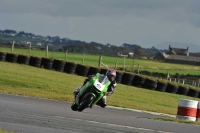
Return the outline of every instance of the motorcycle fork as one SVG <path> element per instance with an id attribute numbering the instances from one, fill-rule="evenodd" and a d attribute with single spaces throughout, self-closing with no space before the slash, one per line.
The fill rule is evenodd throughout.
<path id="1" fill-rule="evenodd" d="M 95 98 L 96 100 L 96 98 L 95 94 L 91 93 L 89 93 L 89 92 L 85 94 L 83 98 L 80 98 L 82 99 L 78 102 L 81 103 L 86 97 L 87 99 L 88 95 L 93 95 Z M 92 108 L 92 106 L 94 102 L 93 100 L 90 104 L 90 105 L 87 106 L 91 108 Z"/>
<path id="2" fill-rule="evenodd" d="M 103 96 L 101 93 L 100 96 L 96 98 L 94 102 L 92 103 L 96 104 Z"/>
<path id="3" fill-rule="evenodd" d="M 77 94 L 75 98 L 75 102 L 76 102 L 76 104 L 80 104 L 81 101 L 83 101 L 86 96 L 86 95 L 91 94 L 87 92 L 91 92 L 92 88 L 88 88 L 88 90 L 84 90 L 84 91 L 82 91 Z M 88 94 L 87 93 L 88 93 Z M 92 94 L 92 93 L 91 93 Z M 96 96 L 95 96 L 96 97 Z"/>

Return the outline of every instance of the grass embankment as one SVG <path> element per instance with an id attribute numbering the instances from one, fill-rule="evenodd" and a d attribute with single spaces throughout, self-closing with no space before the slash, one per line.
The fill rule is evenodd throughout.
<path id="1" fill-rule="evenodd" d="M 130 71 L 136 71 L 138 68 L 138 64 L 140 67 L 140 71 L 144 71 L 145 70 L 151 72 L 155 72 L 167 74 L 169 72 L 170 75 L 174 75 L 178 73 L 179 75 L 183 74 L 184 75 L 190 74 L 191 75 L 200 75 L 200 67 L 192 65 L 188 65 L 174 64 L 158 62 L 151 60 L 143 60 L 127 58 L 125 62 L 126 69 Z M 115 64 L 117 60 L 117 66 L 118 70 L 119 68 L 123 69 L 124 62 L 124 58 L 120 57 L 117 57 L 103 56 L 102 60 L 104 64 L 108 65 L 110 67 L 115 67 Z M 46 51 L 44 50 L 33 50 L 32 49 L 31 54 L 29 54 L 29 50 L 28 48 L 24 49 L 20 48 L 15 48 L 14 51 L 14 53 L 41 57 L 46 57 Z M 93 55 L 85 54 L 84 63 L 85 65 L 97 67 L 98 65 L 99 59 L 99 55 Z M 77 63 L 82 64 L 83 54 L 73 53 L 67 53 L 67 58 L 66 60 L 68 61 Z M 54 57 L 55 59 L 59 59 L 64 60 L 65 58 L 65 52 L 55 52 L 49 51 L 48 57 L 50 58 Z M 11 48 L 1 47 L 0 46 L 0 51 L 7 52 L 11 52 Z"/>
<path id="2" fill-rule="evenodd" d="M 154 120 L 167 121 L 177 122 L 180 123 L 191 124 L 200 125 L 200 122 L 190 121 L 182 120 L 174 118 L 154 118 Z"/>
<path id="3" fill-rule="evenodd" d="M 0 128 L 0 133 L 14 133 L 14 132 L 9 132 L 5 130 L 1 129 Z M 16 132 L 15 133 L 19 133 L 20 132 Z"/>
<path id="4" fill-rule="evenodd" d="M 43 98 L 54 99 L 62 101 L 66 101 L 73 102 L 73 94 L 72 94 L 74 90 L 77 86 L 82 84 L 85 78 L 85 77 L 55 71 L 51 70 L 47 70 L 42 68 L 38 68 L 27 65 L 23 65 L 15 63 L 0 62 L 0 93 L 13 94 Z M 188 99 L 199 100 L 198 99 L 190 97 L 173 94 L 154 91 L 149 90 L 126 85 L 118 84 L 115 92 L 113 96 L 107 98 L 108 100 L 108 105 L 127 108 L 137 109 L 156 112 L 169 114 L 176 115 L 177 111 L 178 102 L 179 98 L 184 98 Z"/>

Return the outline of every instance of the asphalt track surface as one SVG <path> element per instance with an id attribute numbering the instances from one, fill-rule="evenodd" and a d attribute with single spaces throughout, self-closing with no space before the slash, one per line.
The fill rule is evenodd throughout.
<path id="1" fill-rule="evenodd" d="M 195 125 L 164 121 L 160 121 L 151 119 L 151 118 L 166 117 L 176 117 L 169 115 L 135 110 L 111 107 L 110 106 L 104 109 L 98 106 L 94 106 L 92 109 L 88 108 L 82 112 L 76 112 L 71 110 L 71 103 L 52 100 L 32 98 L 30 97 L 15 96 L 11 95 L 0 94 L 0 128 L 8 131 L 28 133 L 198 133 L 200 130 L 200 126 Z"/>

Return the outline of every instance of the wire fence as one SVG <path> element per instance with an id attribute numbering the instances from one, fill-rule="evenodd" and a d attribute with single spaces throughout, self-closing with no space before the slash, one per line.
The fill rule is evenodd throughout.
<path id="1" fill-rule="evenodd" d="M 198 87 L 200 87 L 200 83 L 199 80 L 188 80 L 182 79 L 172 78 L 168 78 L 169 81 L 178 83 L 182 84 L 189 85 L 196 87 L 200 88 Z"/>
<path id="2" fill-rule="evenodd" d="M 39 49 L 44 51 L 44 54 L 46 58 L 54 58 L 54 52 L 55 52 L 52 46 L 50 51 L 49 49 L 49 45 L 48 45 L 41 47 L 35 45 L 31 45 L 31 43 L 28 44 L 24 46 L 19 45 L 15 45 L 15 43 L 13 40 L 12 44 L 9 45 L 5 45 L 1 46 L 0 44 L 0 47 L 5 47 L 10 48 L 10 52 L 14 52 L 15 50 L 15 48 L 20 48 L 24 49 L 25 53 L 30 55 L 32 54 L 32 50 L 36 50 Z M 174 82 L 189 85 L 196 87 L 199 87 L 200 85 L 200 84 L 199 80 L 189 80 L 173 78 L 165 78 L 168 80 L 172 82 Z M 113 63 L 112 67 L 114 66 L 115 69 L 121 68 L 120 70 L 124 72 L 126 72 L 127 68 L 131 66 L 129 65 L 128 67 L 126 64 L 126 57 L 123 58 L 123 62 L 119 67 L 118 62 L 118 60 L 115 61 L 115 63 Z M 99 56 L 98 65 L 98 67 L 103 67 L 108 69 L 109 68 L 106 63 L 104 63 L 102 56 Z M 135 73 L 140 74 L 140 65 L 134 66 L 134 61 L 132 65 L 133 71 Z M 85 61 L 85 53 L 83 53 L 80 63 L 84 65 Z M 67 49 L 63 55 L 64 60 L 66 61 L 68 56 L 68 52 Z M 51 53 L 51 55 L 49 54 L 49 50 Z"/>

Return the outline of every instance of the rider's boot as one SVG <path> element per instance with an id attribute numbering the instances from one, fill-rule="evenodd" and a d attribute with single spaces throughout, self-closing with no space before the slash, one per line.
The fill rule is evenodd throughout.
<path id="1" fill-rule="evenodd" d="M 73 93 L 76 98 L 76 95 L 80 92 L 81 86 L 78 86 Z"/>
<path id="2" fill-rule="evenodd" d="M 105 108 L 107 106 L 106 101 L 106 96 L 103 97 L 95 104 L 101 106 L 103 108 Z"/>

